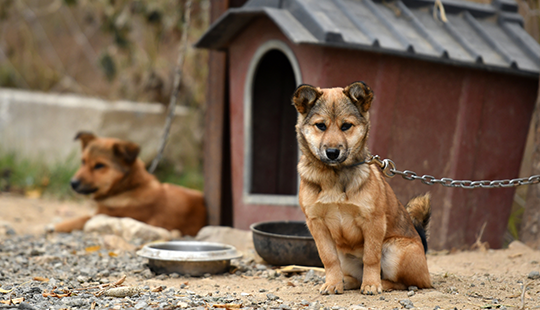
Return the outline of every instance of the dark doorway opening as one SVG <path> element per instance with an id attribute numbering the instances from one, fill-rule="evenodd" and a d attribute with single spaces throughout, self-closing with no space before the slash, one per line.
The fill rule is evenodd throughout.
<path id="1" fill-rule="evenodd" d="M 278 50 L 269 50 L 261 59 L 255 71 L 252 88 L 252 116 L 251 120 L 252 136 L 251 146 L 252 150 L 250 194 L 297 195 L 297 171 L 298 151 L 295 131 L 296 117 L 296 111 L 291 103 L 291 98 L 297 84 L 292 66 L 285 54 Z"/>

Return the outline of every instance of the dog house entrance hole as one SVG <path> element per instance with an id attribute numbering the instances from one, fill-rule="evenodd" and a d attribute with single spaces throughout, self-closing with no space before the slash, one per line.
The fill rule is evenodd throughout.
<path id="1" fill-rule="evenodd" d="M 296 88 L 295 74 L 287 56 L 279 50 L 273 48 L 263 55 L 257 65 L 252 84 L 252 92 L 251 145 L 252 149 L 250 194 L 285 195 L 297 195 L 297 174 L 298 150 L 295 131 L 296 117 L 296 112 L 291 103 L 291 98 Z"/>

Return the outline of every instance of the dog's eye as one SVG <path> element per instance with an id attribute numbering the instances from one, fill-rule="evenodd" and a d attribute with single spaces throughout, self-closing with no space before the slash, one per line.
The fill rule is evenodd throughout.
<path id="1" fill-rule="evenodd" d="M 323 123 L 316 123 L 315 125 L 319 130 L 324 131 L 327 129 L 326 125 Z"/>
<path id="2" fill-rule="evenodd" d="M 105 167 L 105 165 L 101 163 L 96 163 L 94 166 L 94 170 L 97 170 Z"/>
<path id="3" fill-rule="evenodd" d="M 352 126 L 352 124 L 350 123 L 343 123 L 341 126 L 341 130 L 344 131 L 345 131 L 351 128 Z"/>

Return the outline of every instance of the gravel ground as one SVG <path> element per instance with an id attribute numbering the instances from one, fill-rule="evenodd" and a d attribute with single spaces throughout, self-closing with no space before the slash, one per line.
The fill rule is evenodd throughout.
<path id="1" fill-rule="evenodd" d="M 358 290 L 348 291 L 341 295 L 319 295 L 318 290 L 324 279 L 324 273 L 310 271 L 291 275 L 280 274 L 275 267 L 268 265 L 244 248 L 244 258 L 232 262 L 231 273 L 196 278 L 177 275 L 155 275 L 149 270 L 146 260 L 138 257 L 132 247 L 141 247 L 142 240 L 129 240 L 133 245 L 109 235 L 94 235 L 77 232 L 70 234 L 43 234 L 43 227 L 53 221 L 78 216 L 92 210 L 85 205 L 0 196 L 0 217 L 7 225 L 0 224 L 0 309 L 187 309 L 210 310 L 222 309 L 265 310 L 330 310 L 397 309 L 540 309 L 540 252 L 517 242 L 511 244 L 508 249 L 443 252 L 432 252 L 426 255 L 434 289 L 386 292 L 381 295 L 371 296 L 361 295 Z M 245 240 L 235 235 L 229 235 L 228 239 Z"/>
<path id="2" fill-rule="evenodd" d="M 316 291 L 324 280 L 323 275 L 313 271 L 287 276 L 279 273 L 270 266 L 258 263 L 252 258 L 233 261 L 230 274 L 221 275 L 207 275 L 201 279 L 176 275 L 156 275 L 151 272 L 145 259 L 140 258 L 132 251 L 112 251 L 105 248 L 102 236 L 85 234 L 78 232 L 67 234 L 18 235 L 10 231 L 0 243 L 0 309 L 195 309 L 199 310 L 218 309 L 262 309 L 289 310 L 302 309 L 325 310 L 360 310 L 369 308 L 406 309 L 416 308 L 427 309 L 497 309 L 518 308 L 522 284 L 529 280 L 529 289 L 526 293 L 527 309 L 536 309 L 540 307 L 539 284 L 540 274 L 535 270 L 531 271 L 526 278 L 515 276 L 498 277 L 482 271 L 471 277 L 432 273 L 435 289 L 417 291 L 414 287 L 407 291 L 391 292 L 376 296 L 364 296 L 355 291 L 349 291 L 339 296 L 321 296 Z M 531 261 L 529 267 L 538 267 L 538 261 Z M 428 256 L 431 262 L 439 256 Z M 135 245 L 142 243 L 134 240 Z"/>
<path id="3" fill-rule="evenodd" d="M 202 310 L 210 308 L 245 308 L 282 309 L 286 310 L 299 307 L 311 309 L 325 308 L 319 303 L 303 301 L 298 305 L 286 303 L 274 294 L 261 287 L 257 298 L 251 293 L 228 292 L 231 288 L 226 286 L 226 291 L 221 292 L 218 284 L 214 284 L 215 292 L 205 292 L 203 296 L 198 292 L 192 291 L 189 285 L 190 277 L 181 277 L 177 274 L 167 275 L 154 275 L 148 267 L 146 259 L 141 258 L 131 251 L 110 251 L 102 247 L 103 241 L 100 236 L 75 232 L 71 234 L 55 234 L 36 236 L 29 235 L 19 236 L 12 232 L 8 232 L 8 237 L 0 242 L 0 290 L 3 294 L 0 309 L 149 309 L 174 309 L 189 308 Z M 230 274 L 218 276 L 229 278 L 231 283 L 240 278 L 256 276 L 269 280 L 282 276 L 265 265 L 256 263 L 250 258 L 243 260 L 234 260 Z M 175 288 L 164 285 L 126 285 L 125 275 L 129 275 L 131 283 L 139 284 L 150 278 L 156 281 L 175 279 L 179 287 Z M 305 274 L 291 277 L 290 281 L 311 282 L 316 285 L 321 284 L 324 279 L 311 271 Z M 207 275 L 203 278 L 211 280 L 212 275 Z"/>

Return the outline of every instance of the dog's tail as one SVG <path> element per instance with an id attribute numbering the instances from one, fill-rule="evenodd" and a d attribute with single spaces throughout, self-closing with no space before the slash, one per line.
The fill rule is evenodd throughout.
<path id="1" fill-rule="evenodd" d="M 415 197 L 408 202 L 406 206 L 406 209 L 410 216 L 412 220 L 414 226 L 421 238 L 424 247 L 424 251 L 427 252 L 427 239 L 429 235 L 429 225 L 431 214 L 430 194 L 429 192 L 422 196 Z"/>

